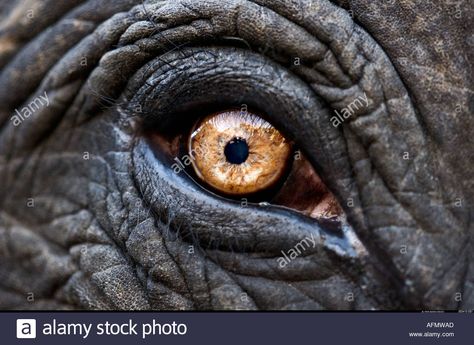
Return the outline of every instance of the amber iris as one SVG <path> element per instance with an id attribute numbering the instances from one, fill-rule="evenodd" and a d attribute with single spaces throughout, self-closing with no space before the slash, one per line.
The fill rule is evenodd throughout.
<path id="1" fill-rule="evenodd" d="M 291 153 L 291 145 L 276 128 L 260 117 L 254 114 L 237 110 L 231 110 L 213 114 L 205 118 L 196 125 L 189 139 L 189 151 L 193 158 L 192 163 L 197 176 L 204 182 L 218 191 L 230 195 L 243 195 L 255 193 L 265 190 L 278 182 L 285 173 Z"/>

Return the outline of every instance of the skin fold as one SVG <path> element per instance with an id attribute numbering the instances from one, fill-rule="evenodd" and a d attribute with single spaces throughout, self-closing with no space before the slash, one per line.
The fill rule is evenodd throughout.
<path id="1" fill-rule="evenodd" d="M 0 12 L 0 309 L 59 309 L 146 310 L 228 309 L 447 310 L 470 310 L 474 309 L 473 220 L 474 184 L 473 173 L 474 147 L 473 96 L 474 12 L 468 1 L 278 0 L 159 0 L 152 1 L 50 0 L 2 0 Z M 182 174 L 176 174 L 148 141 L 146 131 L 176 131 L 196 117 L 197 109 L 221 104 L 246 105 L 265 111 L 269 121 L 298 145 L 341 205 L 351 226 L 341 232 L 287 209 L 271 205 L 245 204 L 210 193 Z M 282 269 L 277 258 L 306 238 L 311 238 L 311 246 Z M 368 101 L 336 128 L 329 119 L 360 97 Z M 18 123 L 13 117 L 25 112 L 25 106 L 32 112 Z M 47 102 L 39 103 L 40 95 L 47 96 Z"/>

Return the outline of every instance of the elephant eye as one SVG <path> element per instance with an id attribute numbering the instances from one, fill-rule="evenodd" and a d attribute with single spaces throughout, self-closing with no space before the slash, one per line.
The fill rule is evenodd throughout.
<path id="1" fill-rule="evenodd" d="M 154 151 L 161 160 L 168 161 L 172 171 L 184 178 L 189 178 L 205 190 L 223 198 L 234 201 L 280 206 L 297 211 L 311 218 L 341 222 L 344 214 L 335 197 L 327 187 L 304 154 L 296 147 L 293 141 L 286 136 L 257 112 L 232 108 L 218 111 L 214 110 L 199 114 L 198 119 L 187 121 L 191 116 L 177 116 L 179 125 L 174 121 L 160 130 L 155 127 L 152 122 L 148 124 L 147 136 Z M 187 115 L 195 112 L 188 108 Z"/>
<path id="2" fill-rule="evenodd" d="M 260 117 L 254 114 L 237 110 L 230 110 L 210 115 L 197 123 L 190 136 L 188 142 L 189 153 L 193 157 L 192 164 L 195 173 L 200 180 L 215 190 L 224 194 L 243 196 L 263 191 L 277 184 L 284 176 L 290 162 L 292 145 L 280 132 L 269 123 Z"/>

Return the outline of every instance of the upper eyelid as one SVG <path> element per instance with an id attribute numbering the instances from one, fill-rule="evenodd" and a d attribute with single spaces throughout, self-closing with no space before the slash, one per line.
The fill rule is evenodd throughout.
<path id="1" fill-rule="evenodd" d="M 286 78 L 281 78 L 283 67 L 270 63 L 256 54 L 247 53 L 233 49 L 210 48 L 205 52 L 199 49 L 188 48 L 183 51 L 189 58 L 184 60 L 179 53 L 170 53 L 156 61 L 155 70 L 156 75 L 151 74 L 148 81 L 143 82 L 140 75 L 141 84 L 133 80 L 133 84 L 143 86 L 130 93 L 130 97 L 126 104 L 128 111 L 139 117 L 154 118 L 157 124 L 167 122 L 167 117 L 176 115 L 190 102 L 207 102 L 211 99 L 217 98 L 221 102 L 233 104 L 237 109 L 244 105 L 250 108 L 254 105 L 258 108 L 265 104 L 263 111 L 270 117 L 265 119 L 275 126 L 287 129 L 291 140 L 299 131 L 295 128 L 291 128 L 294 122 L 318 121 L 318 118 L 311 118 L 315 115 L 322 117 L 327 115 L 327 111 L 305 84 L 288 73 Z M 168 66 L 188 64 L 192 66 L 195 61 L 199 61 L 199 56 L 204 57 L 208 53 L 212 55 L 212 62 L 197 64 L 192 71 L 193 79 L 188 79 L 189 69 L 181 68 L 181 73 Z M 209 80 L 221 75 L 223 68 L 233 71 L 224 77 L 227 87 L 214 87 Z M 253 67 L 245 67 L 243 62 L 250 58 L 255 59 Z M 186 92 L 207 89 L 205 94 L 198 93 L 194 95 Z M 181 96 L 175 94 L 174 85 L 179 85 Z M 311 109 L 311 115 L 305 114 Z M 193 50 L 198 56 L 193 57 Z M 235 103 L 236 98 L 242 102 Z M 133 111 L 138 107 L 140 112 Z M 242 87 L 247 91 L 241 92 Z M 294 116 L 299 118 L 289 119 Z M 304 124 L 299 128 L 305 128 Z M 169 102 L 170 97 L 174 99 Z"/>

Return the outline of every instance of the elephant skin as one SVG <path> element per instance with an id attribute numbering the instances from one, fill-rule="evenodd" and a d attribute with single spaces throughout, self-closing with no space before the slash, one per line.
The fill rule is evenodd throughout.
<path id="1" fill-rule="evenodd" d="M 474 124 L 473 111 L 474 12 L 469 1 L 361 0 L 67 0 L 2 0 L 0 14 L 0 309 L 199 310 L 304 310 L 472 310 L 474 306 L 473 201 Z M 340 203 L 351 226 L 339 233 L 292 210 L 265 204 L 243 204 L 209 193 L 184 175 L 174 173 L 168 162 L 157 155 L 144 132 L 151 127 L 176 130 L 193 116 L 190 105 L 221 102 L 258 107 L 266 112 L 271 122 L 296 142 Z M 309 235 L 315 244 L 281 269 L 278 258 Z M 361 96 L 368 101 L 335 127 L 329 119 Z"/>

